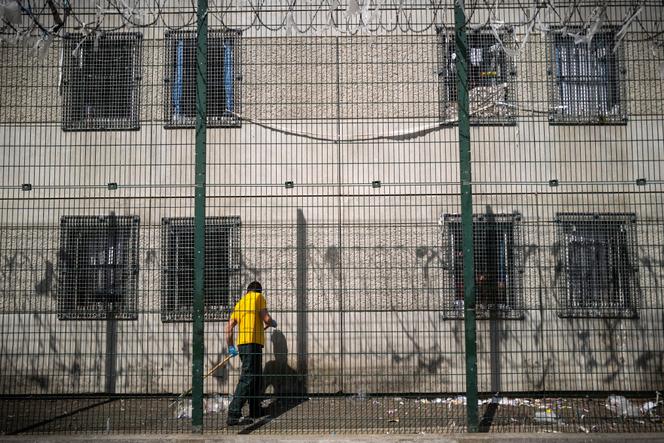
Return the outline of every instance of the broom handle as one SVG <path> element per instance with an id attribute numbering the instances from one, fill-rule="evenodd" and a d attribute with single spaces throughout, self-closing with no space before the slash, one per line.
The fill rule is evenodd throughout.
<path id="1" fill-rule="evenodd" d="M 210 376 L 212 373 L 220 367 L 225 365 L 232 357 L 232 355 L 229 355 L 226 357 L 220 362 L 211 369 L 204 375 L 203 380 Z M 186 396 L 192 392 L 193 388 L 194 387 L 192 387 L 178 396 L 177 399 L 179 399 Z"/>
<path id="2" fill-rule="evenodd" d="M 205 379 L 209 376 L 216 370 L 220 367 L 224 366 L 233 356 L 232 355 L 228 355 L 220 362 L 211 369 L 204 375 L 203 379 Z"/>
<path id="3" fill-rule="evenodd" d="M 208 377 L 215 371 L 219 368 L 223 366 L 233 357 L 232 355 L 228 355 L 220 362 L 211 369 L 204 375 L 203 380 L 204 380 Z M 193 387 L 179 395 L 176 400 L 186 396 L 187 395 L 193 390 Z M 263 330 L 267 330 L 269 326 L 265 326 Z"/>

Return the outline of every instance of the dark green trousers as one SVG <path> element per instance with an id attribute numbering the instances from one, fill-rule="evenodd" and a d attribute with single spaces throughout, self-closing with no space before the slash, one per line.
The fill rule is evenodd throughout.
<path id="1" fill-rule="evenodd" d="M 262 354 L 263 346 L 256 344 L 246 344 L 238 346 L 239 355 L 242 363 L 241 374 L 232 400 L 229 406 L 228 418 L 240 418 L 242 409 L 246 401 L 249 402 L 249 410 L 250 416 L 257 417 L 261 415 L 260 410 L 260 405 L 262 392 Z"/>

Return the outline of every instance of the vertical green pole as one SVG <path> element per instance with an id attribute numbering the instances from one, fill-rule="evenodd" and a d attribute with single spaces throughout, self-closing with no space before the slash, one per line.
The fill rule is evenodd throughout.
<path id="1" fill-rule="evenodd" d="M 471 174 L 470 130 L 467 63 L 468 54 L 464 0 L 455 0 L 455 35 L 458 102 L 459 134 L 460 164 L 461 192 L 462 246 L 463 250 L 464 288 L 465 351 L 466 363 L 467 428 L 469 432 L 478 432 L 478 406 L 476 328 L 475 291 L 473 236 L 473 216 Z"/>
<path id="2" fill-rule="evenodd" d="M 195 164 L 194 253 L 193 335 L 192 370 L 192 432 L 202 432 L 203 424 L 203 370 L 204 348 L 204 276 L 205 254 L 205 195 L 206 173 L 206 125 L 207 115 L 206 111 L 207 103 L 206 91 L 207 81 L 207 15 L 208 5 L 207 0 L 198 0 L 197 18 L 196 85 L 196 131 Z"/>

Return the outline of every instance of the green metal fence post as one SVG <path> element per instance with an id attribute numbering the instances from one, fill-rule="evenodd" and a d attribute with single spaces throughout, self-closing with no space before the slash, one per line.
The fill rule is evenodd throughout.
<path id="1" fill-rule="evenodd" d="M 464 5 L 464 0 L 455 0 L 455 30 L 458 106 L 461 194 L 462 245 L 463 253 L 463 263 L 465 338 L 466 372 L 467 424 L 468 432 L 478 432 L 478 407 L 476 325 L 474 264 L 473 233 L 473 216 L 471 174 L 470 130 L 467 64 L 468 54 L 466 30 L 466 19 Z"/>
<path id="2" fill-rule="evenodd" d="M 198 0 L 197 18 L 196 87 L 196 116 L 195 179 L 195 196 L 194 221 L 195 225 L 194 242 L 194 283 L 193 306 L 193 324 L 192 381 L 192 431 L 197 432 L 202 432 L 203 422 L 203 370 L 204 348 L 204 276 L 205 254 L 205 195 L 206 173 L 206 156 L 207 90 L 207 33 L 208 29 L 207 18 L 208 4 L 207 0 Z"/>

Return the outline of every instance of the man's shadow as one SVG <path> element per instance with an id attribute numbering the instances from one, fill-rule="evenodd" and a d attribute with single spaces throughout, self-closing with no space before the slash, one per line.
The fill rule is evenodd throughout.
<path id="1" fill-rule="evenodd" d="M 271 339 L 274 355 L 274 359 L 266 363 L 263 372 L 263 384 L 262 389 L 264 394 L 271 386 L 273 391 L 274 401 L 269 406 L 266 412 L 273 417 L 282 414 L 287 410 L 301 403 L 307 399 L 305 374 L 298 374 L 296 370 L 292 368 L 288 365 L 288 350 L 286 338 L 280 330 L 275 330 L 271 335 Z"/>
<path id="2" fill-rule="evenodd" d="M 286 338 L 280 330 L 274 330 L 271 335 L 271 341 L 274 355 L 274 359 L 266 363 L 262 375 L 262 396 L 274 398 L 262 412 L 268 416 L 243 429 L 240 433 L 245 434 L 261 427 L 273 419 L 287 412 L 307 400 L 306 379 L 306 374 L 300 374 L 288 365 L 288 350 Z M 265 395 L 271 386 L 272 394 Z"/>

